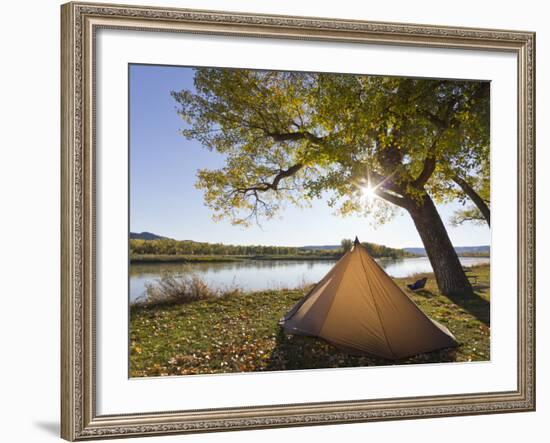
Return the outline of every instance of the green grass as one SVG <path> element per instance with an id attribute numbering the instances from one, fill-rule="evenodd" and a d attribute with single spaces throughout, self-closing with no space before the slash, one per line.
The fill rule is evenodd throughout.
<path id="1" fill-rule="evenodd" d="M 305 291 L 289 290 L 248 293 L 214 299 L 202 300 L 184 304 L 165 304 L 132 306 L 130 318 L 130 375 L 134 377 L 166 375 L 198 374 L 346 367 L 417 363 L 481 361 L 489 360 L 489 265 L 473 267 L 470 275 L 477 275 L 474 296 L 451 299 L 439 293 L 432 274 L 421 274 L 429 277 L 425 290 L 414 292 L 404 289 L 427 315 L 448 327 L 460 343 L 458 348 L 423 354 L 398 361 L 391 361 L 373 357 L 350 355 L 320 339 L 309 337 L 286 335 L 276 323 L 303 295 Z M 414 280 L 417 276 L 395 280 L 402 287 Z"/>

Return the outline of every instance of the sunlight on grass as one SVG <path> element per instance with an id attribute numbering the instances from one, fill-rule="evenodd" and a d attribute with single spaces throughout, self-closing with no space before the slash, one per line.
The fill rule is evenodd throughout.
<path id="1" fill-rule="evenodd" d="M 131 306 L 130 327 L 130 373 L 132 377 L 284 370 L 446 362 L 486 361 L 490 359 L 489 294 L 489 266 L 478 266 L 470 269 L 476 277 L 475 295 L 453 300 L 439 293 L 432 274 L 419 274 L 428 277 L 427 287 L 414 293 L 405 288 L 405 284 L 415 280 L 418 276 L 395 280 L 428 316 L 448 327 L 460 343 L 458 348 L 422 354 L 396 362 L 368 356 L 350 355 L 320 339 L 309 337 L 286 335 L 276 322 L 304 295 L 304 290 L 282 290 L 253 293 L 236 293 L 230 296 L 211 296 L 192 302 L 143 303 Z"/>

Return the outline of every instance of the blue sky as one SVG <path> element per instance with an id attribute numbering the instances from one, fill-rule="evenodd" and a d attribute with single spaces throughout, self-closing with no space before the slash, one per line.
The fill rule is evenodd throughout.
<path id="1" fill-rule="evenodd" d="M 342 218 L 334 214 L 324 201 L 315 201 L 311 208 L 303 209 L 287 206 L 278 218 L 263 223 L 261 228 L 257 226 L 246 228 L 231 225 L 228 221 L 213 222 L 211 210 L 203 204 L 202 193 L 194 187 L 197 168 L 218 168 L 224 164 L 221 156 L 202 147 L 199 142 L 187 140 L 178 133 L 184 123 L 176 113 L 176 103 L 170 95 L 171 90 L 193 89 L 193 72 L 191 68 L 147 65 L 130 65 L 130 228 L 132 232 L 146 231 L 181 240 L 190 240 L 231 244 L 255 244 L 295 246 L 329 244 L 338 244 L 342 238 L 353 238 L 356 234 L 361 240 L 396 247 L 423 246 L 410 217 L 404 212 L 382 226 L 373 226 L 368 218 L 356 216 Z M 459 204 L 439 205 L 439 211 L 454 245 L 459 246 L 490 244 L 490 230 L 485 226 L 474 226 L 470 224 L 455 228 L 449 226 L 448 220 Z"/>

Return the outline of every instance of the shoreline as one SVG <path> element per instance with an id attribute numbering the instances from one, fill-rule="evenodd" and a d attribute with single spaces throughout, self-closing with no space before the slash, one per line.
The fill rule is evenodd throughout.
<path id="1" fill-rule="evenodd" d="M 340 258 L 340 255 L 315 256 L 243 256 L 216 256 L 212 255 L 198 256 L 176 255 L 139 255 L 130 257 L 130 263 L 135 264 L 175 263 L 215 263 L 238 262 L 252 261 L 256 260 L 275 261 L 283 260 L 296 261 L 302 261 L 317 260 L 321 261 L 328 260 L 336 260 Z"/>
<path id="2" fill-rule="evenodd" d="M 160 255 L 153 254 L 149 255 L 138 255 L 130 256 L 130 264 L 151 264 L 174 263 L 228 263 L 235 262 L 258 261 L 326 261 L 337 260 L 343 256 L 339 254 L 319 256 L 307 256 L 285 255 L 275 256 L 271 255 L 261 256 L 227 256 L 205 255 L 200 256 L 178 255 Z M 385 256 L 381 257 L 373 257 L 376 259 L 386 259 L 401 260 L 415 258 L 429 258 L 425 256 L 416 256 L 398 257 Z M 474 255 L 459 255 L 458 258 L 490 258 L 490 256 Z"/>

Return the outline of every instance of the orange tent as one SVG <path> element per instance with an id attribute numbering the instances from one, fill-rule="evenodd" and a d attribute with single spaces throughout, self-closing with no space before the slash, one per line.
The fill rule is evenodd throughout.
<path id="1" fill-rule="evenodd" d="M 396 284 L 374 260 L 356 238 L 353 248 L 344 255 L 318 284 L 285 315 L 280 324 L 287 333 L 320 337 L 338 346 L 357 352 L 370 354 L 390 359 L 397 359 L 458 345 L 455 338 L 447 328 L 428 317 Z"/>

